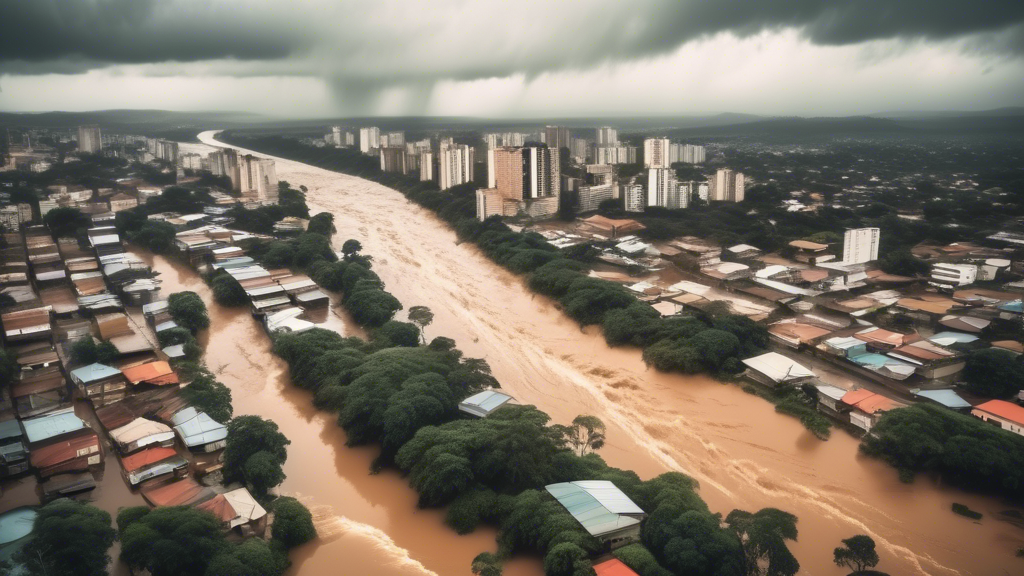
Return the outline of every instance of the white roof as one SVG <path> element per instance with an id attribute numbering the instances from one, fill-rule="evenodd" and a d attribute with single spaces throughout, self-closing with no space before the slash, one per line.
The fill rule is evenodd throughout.
<path id="1" fill-rule="evenodd" d="M 816 386 L 819 393 L 835 400 L 840 400 L 849 391 L 844 389 L 833 386 L 825 385 Z"/>
<path id="2" fill-rule="evenodd" d="M 769 278 L 772 276 L 788 271 L 789 269 L 788 267 L 781 265 L 771 265 L 755 272 L 756 277 L 761 278 Z"/>
<path id="3" fill-rule="evenodd" d="M 765 354 L 742 360 L 744 364 L 750 368 L 765 375 L 777 383 L 789 381 L 816 376 L 811 370 L 791 359 L 776 352 L 770 352 Z"/>
<path id="4" fill-rule="evenodd" d="M 853 337 L 836 337 L 825 340 L 824 342 L 827 346 L 838 349 L 844 350 L 866 344 L 864 341 Z"/>
<path id="5" fill-rule="evenodd" d="M 716 270 L 724 274 L 729 274 L 749 269 L 749 266 L 740 263 L 730 262 L 723 262 L 708 268 Z"/>
<path id="6" fill-rule="evenodd" d="M 188 407 L 179 411 L 172 416 L 171 421 L 175 431 L 179 436 L 184 444 L 190 448 L 224 440 L 227 435 L 227 430 L 224 425 L 216 421 L 204 412 L 197 411 L 194 407 Z"/>
<path id="7" fill-rule="evenodd" d="M 737 253 L 745 252 L 751 250 L 760 251 L 758 248 L 747 244 L 739 244 L 728 248 L 729 251 Z"/>
<path id="8" fill-rule="evenodd" d="M 224 497 L 238 515 L 235 519 L 232 519 L 229 524 L 231 528 L 259 519 L 266 515 L 266 511 L 251 495 L 245 488 L 240 488 L 223 494 Z"/>
<path id="9" fill-rule="evenodd" d="M 42 441 L 65 434 L 86 428 L 87 424 L 75 415 L 72 407 L 56 412 L 30 419 L 24 419 L 22 423 L 27 441 L 33 443 Z"/>
<path id="10" fill-rule="evenodd" d="M 161 443 L 174 438 L 174 432 L 167 425 L 144 418 L 137 418 L 131 422 L 119 428 L 110 431 L 109 433 L 112 439 L 119 444 L 126 445 L 136 443 L 140 447 L 156 443 Z"/>
<path id="11" fill-rule="evenodd" d="M 991 258 L 986 260 L 985 259 L 985 264 L 990 266 L 1001 267 L 1006 267 L 1011 265 L 1011 261 L 1007 259 Z"/>
<path id="12" fill-rule="evenodd" d="M 107 235 L 92 236 L 89 239 L 92 246 L 108 245 L 113 244 L 119 244 L 120 240 L 119 235 L 115 234 L 111 234 Z"/>
<path id="13" fill-rule="evenodd" d="M 511 396 L 491 390 L 487 390 L 471 396 L 463 400 L 458 406 L 459 410 L 479 417 L 484 417 L 509 402 L 513 400 Z"/>

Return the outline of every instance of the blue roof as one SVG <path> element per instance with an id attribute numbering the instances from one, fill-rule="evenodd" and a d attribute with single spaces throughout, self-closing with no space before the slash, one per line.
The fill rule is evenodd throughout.
<path id="1" fill-rule="evenodd" d="M 1019 299 L 1004 304 L 998 307 L 1001 310 L 1011 312 L 1020 313 L 1024 313 L 1024 302 Z"/>
<path id="2" fill-rule="evenodd" d="M 86 424 L 70 410 L 50 414 L 22 421 L 26 436 L 29 443 L 35 443 L 86 428 Z"/>
<path id="3" fill-rule="evenodd" d="M 958 395 L 954 390 L 948 389 L 930 390 L 917 392 L 917 395 L 931 400 L 951 409 L 957 409 L 970 408 L 971 404 Z"/>
<path id="4" fill-rule="evenodd" d="M 75 370 L 71 372 L 72 377 L 78 381 L 84 383 L 94 382 L 120 374 L 120 370 L 99 363 L 95 363 Z"/>

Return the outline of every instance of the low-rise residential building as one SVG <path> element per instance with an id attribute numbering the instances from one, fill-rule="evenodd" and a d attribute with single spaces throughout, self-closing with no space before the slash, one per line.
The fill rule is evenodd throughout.
<path id="1" fill-rule="evenodd" d="M 930 284 L 945 288 L 951 288 L 955 286 L 962 286 L 973 284 L 976 280 L 978 273 L 978 266 L 971 264 L 962 264 L 944 263 L 940 262 L 933 265 Z"/>
<path id="2" fill-rule="evenodd" d="M 971 414 L 1010 432 L 1024 436 L 1024 408 L 1016 404 L 1002 400 L 991 400 L 973 407 Z"/>

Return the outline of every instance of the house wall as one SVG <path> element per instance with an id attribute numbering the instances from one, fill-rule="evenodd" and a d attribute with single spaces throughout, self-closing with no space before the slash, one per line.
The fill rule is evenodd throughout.
<path id="1" fill-rule="evenodd" d="M 1006 419 L 995 416 L 979 410 L 972 410 L 972 414 L 986 422 L 997 423 L 1003 429 L 1019 435 L 1024 436 L 1024 424 L 1017 423 Z"/>

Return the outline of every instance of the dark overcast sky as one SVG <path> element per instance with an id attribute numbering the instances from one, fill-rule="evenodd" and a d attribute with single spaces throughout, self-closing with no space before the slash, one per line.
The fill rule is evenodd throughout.
<path id="1" fill-rule="evenodd" d="M 612 114 L 699 114 L 728 111 L 774 114 L 829 115 L 898 110 L 980 109 L 1024 104 L 1024 0 L 956 2 L 945 0 L 693 0 L 399 1 L 245 2 L 238 0 L 0 0 L 0 110 L 139 108 L 244 110 L 283 116 L 320 116 L 338 114 L 415 114 L 509 116 Z"/>

